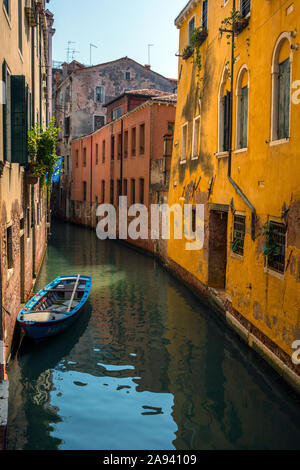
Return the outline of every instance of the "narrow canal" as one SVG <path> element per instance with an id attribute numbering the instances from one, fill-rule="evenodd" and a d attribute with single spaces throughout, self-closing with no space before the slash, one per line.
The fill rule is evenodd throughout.
<path id="1" fill-rule="evenodd" d="M 39 289 L 58 275 L 80 273 L 93 276 L 93 283 L 90 298 L 80 318 L 66 333 L 39 344 L 24 340 L 16 358 L 9 365 L 10 394 L 9 407 L 8 449 L 44 450 L 53 449 L 71 450 L 160 449 L 300 449 L 300 402 L 279 377 L 250 350 L 207 308 L 153 259 L 115 242 L 100 242 L 92 230 L 56 222 L 53 225 L 47 255 L 35 290 Z"/>

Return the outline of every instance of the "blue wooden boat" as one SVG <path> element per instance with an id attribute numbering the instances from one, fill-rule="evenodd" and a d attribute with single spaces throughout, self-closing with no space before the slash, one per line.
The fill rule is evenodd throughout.
<path id="1" fill-rule="evenodd" d="M 92 281 L 91 277 L 78 274 L 78 275 L 59 276 L 35 295 L 30 300 L 18 314 L 17 320 L 28 336 L 38 341 L 60 333 L 72 325 L 78 317 L 83 306 L 86 302 L 90 293 Z"/>

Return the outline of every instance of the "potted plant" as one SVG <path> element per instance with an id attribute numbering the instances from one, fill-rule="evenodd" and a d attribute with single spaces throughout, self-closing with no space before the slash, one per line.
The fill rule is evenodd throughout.
<path id="1" fill-rule="evenodd" d="M 193 55 L 193 51 L 194 51 L 192 46 L 191 45 L 187 45 L 189 46 L 186 46 L 184 50 L 183 49 L 182 57 L 185 61 L 186 60 L 192 56 Z"/>
<path id="2" fill-rule="evenodd" d="M 240 17 L 236 22 L 234 22 L 233 26 L 233 30 L 235 34 L 239 34 L 248 26 L 249 22 L 249 18 Z"/>
<path id="3" fill-rule="evenodd" d="M 235 34 L 239 34 L 241 32 L 248 26 L 249 22 L 249 18 L 246 18 L 242 16 L 238 10 L 233 9 L 231 12 L 230 16 L 221 21 L 223 27 L 228 28 L 232 28 L 232 29 Z"/>
<path id="4" fill-rule="evenodd" d="M 47 186 L 48 196 L 50 198 L 52 183 L 52 178 L 58 158 L 56 154 L 56 145 L 58 138 L 59 129 L 55 127 L 55 118 L 53 118 L 45 130 L 38 123 L 30 130 L 28 132 L 28 149 L 31 160 L 28 165 L 27 170 L 27 180 L 36 182 L 39 178 L 43 190 Z"/>
<path id="5" fill-rule="evenodd" d="M 202 26 L 201 27 L 195 28 L 191 36 L 191 43 L 192 47 L 199 47 L 204 42 L 208 35 L 208 33 L 206 29 Z"/>

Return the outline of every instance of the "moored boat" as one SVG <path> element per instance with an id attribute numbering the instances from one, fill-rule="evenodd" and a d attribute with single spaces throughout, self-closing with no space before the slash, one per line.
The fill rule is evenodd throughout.
<path id="1" fill-rule="evenodd" d="M 19 313 L 17 319 L 18 323 L 25 331 L 27 335 L 35 340 L 41 340 L 60 333 L 73 324 L 78 317 L 82 308 L 86 302 L 90 293 L 92 281 L 91 277 L 78 274 L 78 275 L 59 276 L 31 298 L 25 306 Z"/>

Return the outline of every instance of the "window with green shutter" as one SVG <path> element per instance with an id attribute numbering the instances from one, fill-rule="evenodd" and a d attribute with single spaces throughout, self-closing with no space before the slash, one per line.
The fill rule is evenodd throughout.
<path id="1" fill-rule="evenodd" d="M 240 127 L 241 125 L 240 132 L 240 148 L 247 148 L 248 144 L 248 86 L 242 88 L 241 101 L 241 110 Z"/>
<path id="2" fill-rule="evenodd" d="M 290 60 L 288 59 L 279 64 L 279 71 L 278 82 L 279 80 L 278 89 L 278 101 L 279 99 L 278 108 L 278 139 L 283 139 L 289 137 L 290 126 L 289 122 L 290 106 Z"/>
<path id="3" fill-rule="evenodd" d="M 224 134 L 223 147 L 223 151 L 228 151 L 229 149 L 229 129 L 230 115 L 230 111 L 231 93 L 229 92 L 228 91 L 224 97 Z"/>
<path id="4" fill-rule="evenodd" d="M 27 114 L 28 104 L 28 90 L 25 85 L 25 77 L 23 76 L 12 75 L 11 78 L 11 161 L 23 165 L 27 165 L 28 161 L 27 144 L 27 134 L 28 124 L 27 120 L 28 112 Z"/>

